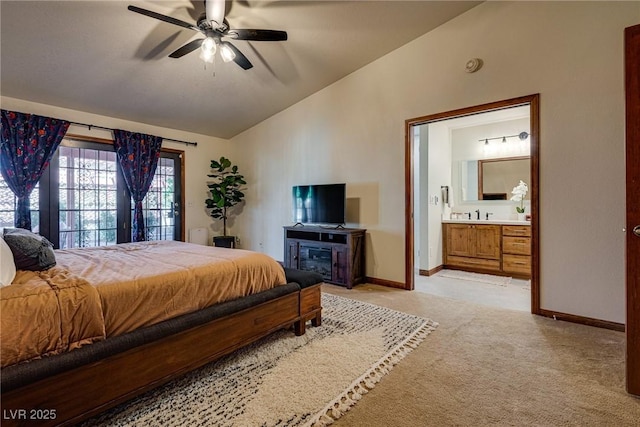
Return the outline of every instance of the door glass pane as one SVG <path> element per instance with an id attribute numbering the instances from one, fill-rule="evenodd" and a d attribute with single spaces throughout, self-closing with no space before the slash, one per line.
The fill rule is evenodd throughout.
<path id="1" fill-rule="evenodd" d="M 3 177 L 0 173 L 0 228 L 11 228 L 15 226 L 15 211 L 17 207 L 17 198 L 8 186 Z M 32 230 L 35 234 L 39 232 L 39 184 L 37 184 L 30 196 L 31 220 Z"/>
<path id="2" fill-rule="evenodd" d="M 143 209 L 145 221 L 145 226 L 147 230 L 147 240 L 175 240 L 175 230 L 176 220 L 174 212 L 177 208 L 174 204 L 176 199 L 175 190 L 176 171 L 175 162 L 176 160 L 172 158 L 160 157 L 154 178 L 147 194 L 143 200 Z M 133 211 L 134 203 L 132 200 L 132 220 L 134 217 Z"/>
<path id="3" fill-rule="evenodd" d="M 60 156 L 59 179 L 59 210 L 60 220 L 59 229 L 60 249 L 66 248 L 111 245 L 116 243 L 116 234 L 117 214 L 115 204 L 115 200 L 117 189 L 116 178 L 116 152 L 82 148 L 59 146 Z"/>

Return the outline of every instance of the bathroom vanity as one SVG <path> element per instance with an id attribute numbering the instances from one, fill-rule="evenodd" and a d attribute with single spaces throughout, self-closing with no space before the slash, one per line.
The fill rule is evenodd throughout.
<path id="1" fill-rule="evenodd" d="M 527 279 L 531 277 L 531 227 L 528 221 L 499 220 L 443 220 L 443 260 L 444 268 L 456 269 L 491 274 L 508 275 Z"/>

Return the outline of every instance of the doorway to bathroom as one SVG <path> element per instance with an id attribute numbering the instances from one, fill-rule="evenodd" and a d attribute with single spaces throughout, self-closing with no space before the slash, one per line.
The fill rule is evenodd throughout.
<path id="1" fill-rule="evenodd" d="M 538 256 L 538 116 L 539 94 L 523 97 L 412 119 L 406 121 L 406 260 L 406 279 L 409 289 L 495 306 L 538 313 L 539 309 Z"/>

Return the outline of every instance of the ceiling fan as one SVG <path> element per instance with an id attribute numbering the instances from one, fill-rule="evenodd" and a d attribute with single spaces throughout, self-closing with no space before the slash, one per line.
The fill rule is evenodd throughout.
<path id="1" fill-rule="evenodd" d="M 252 68 L 252 64 L 241 51 L 228 41 L 221 39 L 228 38 L 235 40 L 258 41 L 287 41 L 287 35 L 285 31 L 261 29 L 231 29 L 225 15 L 225 0 L 210 0 L 205 2 L 205 12 L 201 15 L 196 24 L 191 24 L 181 20 L 132 5 L 128 5 L 128 10 L 142 14 L 165 22 L 202 33 L 206 38 L 196 39 L 182 46 L 170 54 L 170 58 L 179 58 L 201 47 L 201 58 L 206 62 L 212 63 L 216 52 L 219 48 L 222 59 L 226 62 L 233 61 L 245 70 Z"/>

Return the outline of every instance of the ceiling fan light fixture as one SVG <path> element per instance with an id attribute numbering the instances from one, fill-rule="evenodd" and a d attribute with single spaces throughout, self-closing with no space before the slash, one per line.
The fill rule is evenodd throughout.
<path id="1" fill-rule="evenodd" d="M 220 50 L 220 54 L 224 62 L 228 62 L 232 61 L 235 57 L 236 56 L 234 52 L 228 45 L 224 44 L 223 43 Z"/>
<path id="2" fill-rule="evenodd" d="M 288 39 L 287 31 L 262 29 L 238 29 L 230 30 L 230 26 L 225 16 L 227 0 L 206 0 L 205 5 L 205 13 L 201 15 L 195 24 L 132 5 L 128 5 L 128 10 L 180 27 L 192 30 L 205 36 L 205 39 L 199 38 L 191 41 L 169 54 L 169 58 L 180 58 L 200 48 L 200 59 L 208 63 L 214 63 L 216 53 L 219 46 L 222 59 L 226 62 L 233 61 L 244 70 L 250 70 L 253 66 L 243 53 L 229 42 L 221 41 L 222 37 L 229 37 L 235 40 L 256 41 L 283 41 Z"/>
<path id="3" fill-rule="evenodd" d="M 217 46 L 216 39 L 212 37 L 208 37 L 203 40 L 201 46 L 200 59 L 207 63 L 213 63 L 215 54 L 217 50 Z"/>
<path id="4" fill-rule="evenodd" d="M 215 53 L 217 49 L 216 42 L 215 38 L 211 37 L 208 37 L 203 40 L 201 47 L 202 50 L 205 55 L 209 55 L 212 57 Z"/>
<path id="5" fill-rule="evenodd" d="M 199 57 L 200 59 L 206 63 L 210 63 L 211 64 L 214 62 L 215 54 L 208 51 L 201 50 Z"/>

